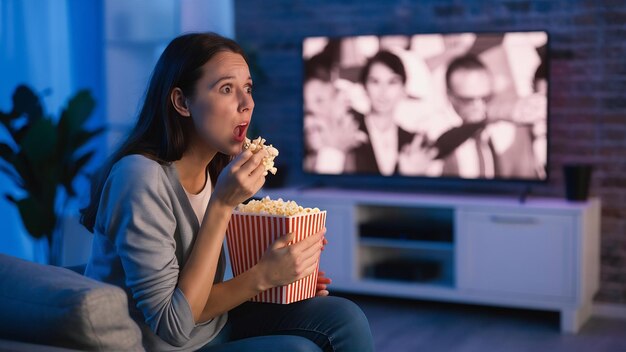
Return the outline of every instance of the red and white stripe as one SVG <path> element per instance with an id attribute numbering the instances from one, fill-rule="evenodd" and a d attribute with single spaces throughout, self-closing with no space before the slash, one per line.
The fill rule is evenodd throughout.
<path id="1" fill-rule="evenodd" d="M 233 275 L 238 276 L 256 265 L 269 246 L 278 238 L 290 232 L 294 232 L 294 239 L 290 244 L 298 242 L 322 229 L 325 225 L 326 211 L 289 217 L 281 216 L 241 213 L 235 211 L 228 225 L 226 235 Z M 319 265 L 319 261 L 315 272 L 306 277 L 286 286 L 276 287 L 263 292 L 250 300 L 257 302 L 261 302 L 287 304 L 313 297 L 315 296 Z"/>

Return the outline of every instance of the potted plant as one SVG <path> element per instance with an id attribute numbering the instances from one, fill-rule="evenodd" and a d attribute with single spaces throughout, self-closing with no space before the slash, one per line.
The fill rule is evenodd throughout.
<path id="1" fill-rule="evenodd" d="M 0 112 L 0 120 L 13 140 L 0 142 L 0 168 L 17 186 L 22 192 L 23 197 L 18 199 L 14 194 L 5 194 L 6 198 L 18 208 L 23 223 L 29 234 L 35 238 L 46 238 L 49 246 L 49 264 L 61 265 L 62 232 L 60 230 L 60 219 L 69 200 L 77 196 L 73 182 L 93 156 L 96 151 L 87 147 L 87 143 L 104 131 L 103 127 L 87 130 L 85 125 L 95 106 L 95 102 L 89 91 L 82 90 L 72 97 L 57 119 L 44 115 L 44 109 L 38 96 L 27 86 L 21 85 L 16 88 L 12 98 L 13 106 L 10 112 Z"/>

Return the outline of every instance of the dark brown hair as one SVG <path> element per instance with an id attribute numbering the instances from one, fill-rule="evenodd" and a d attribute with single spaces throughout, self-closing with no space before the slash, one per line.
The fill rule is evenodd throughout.
<path id="1" fill-rule="evenodd" d="M 459 70 L 487 70 L 487 68 L 478 56 L 471 54 L 467 54 L 455 58 L 450 62 L 446 70 L 445 77 L 446 86 L 449 91 L 451 88 L 451 78 L 453 73 Z"/>
<path id="2" fill-rule="evenodd" d="M 360 77 L 360 81 L 365 87 L 372 65 L 378 63 L 385 65 L 401 78 L 403 84 L 406 84 L 407 76 L 404 66 L 401 59 L 396 55 L 390 52 L 385 50 L 381 50 L 376 54 L 372 57 L 368 59 L 361 72 Z"/>
<path id="3" fill-rule="evenodd" d="M 232 40 L 213 33 L 190 33 L 178 37 L 171 41 L 159 58 L 152 74 L 136 124 L 130 132 L 127 138 L 110 156 L 92 179 L 89 204 L 81 210 L 81 222 L 89 231 L 93 232 L 102 191 L 105 183 L 114 164 L 125 156 L 133 154 L 143 155 L 162 164 L 179 160 L 188 146 L 193 126 L 191 119 L 182 118 L 175 109 L 170 98 L 172 90 L 178 86 L 186 97 L 193 97 L 195 84 L 201 78 L 203 65 L 219 52 L 228 51 L 239 54 L 247 61 L 245 54 L 239 45 Z M 227 155 L 218 152 L 208 166 L 212 184 L 215 184 L 218 175 L 232 158 Z"/>

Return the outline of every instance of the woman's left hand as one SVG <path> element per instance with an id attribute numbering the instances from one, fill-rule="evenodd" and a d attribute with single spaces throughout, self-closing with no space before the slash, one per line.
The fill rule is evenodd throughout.
<path id="1" fill-rule="evenodd" d="M 319 271 L 318 274 L 317 281 L 316 296 L 327 296 L 329 295 L 329 291 L 327 289 L 327 285 L 331 283 L 332 281 L 331 279 L 325 276 L 325 272 L 323 271 Z M 328 242 L 324 236 L 323 243 L 324 246 L 328 243 Z M 323 248 L 322 246 L 322 252 L 324 249 L 324 247 Z"/>
<path id="2" fill-rule="evenodd" d="M 327 285 L 331 283 L 332 281 L 331 279 L 325 276 L 325 272 L 324 271 L 320 271 L 318 272 L 317 283 L 317 287 L 316 296 L 327 296 L 329 295 L 329 291 L 327 289 Z"/>

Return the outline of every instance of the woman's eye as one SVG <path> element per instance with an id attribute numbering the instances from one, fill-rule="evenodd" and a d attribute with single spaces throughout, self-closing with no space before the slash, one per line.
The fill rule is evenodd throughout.
<path id="1" fill-rule="evenodd" d="M 389 85 L 393 85 L 402 84 L 402 82 L 401 78 L 397 77 L 395 77 L 391 79 L 389 83 L 391 84 Z"/>
<path id="2" fill-rule="evenodd" d="M 251 94 L 253 89 L 252 90 L 252 86 L 247 86 L 246 88 L 246 92 L 249 94 Z"/>
<path id="3" fill-rule="evenodd" d="M 380 83 L 378 79 L 371 77 L 366 79 L 366 85 L 370 85 L 368 84 L 374 85 L 378 85 Z"/>
<path id="4" fill-rule="evenodd" d="M 222 92 L 222 93 L 227 94 L 231 92 L 232 88 L 228 85 L 224 86 L 219 90 Z"/>

